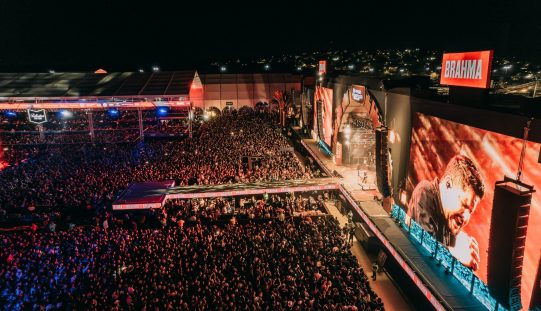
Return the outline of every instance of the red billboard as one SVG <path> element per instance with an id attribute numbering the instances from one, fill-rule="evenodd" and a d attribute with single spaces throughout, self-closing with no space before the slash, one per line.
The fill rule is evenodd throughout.
<path id="1" fill-rule="evenodd" d="M 320 60 L 319 63 L 318 70 L 319 74 L 326 74 L 327 70 L 327 64 L 326 60 Z"/>
<path id="2" fill-rule="evenodd" d="M 515 178 L 522 147 L 521 139 L 500 134 L 426 115 L 417 113 L 413 119 L 408 178 L 406 184 L 407 202 L 407 214 L 448 249 L 455 258 L 474 272 L 483 282 L 487 283 L 487 267 L 493 203 L 496 182 L 503 180 L 505 176 Z M 521 294 L 523 305 L 527 306 L 530 300 L 540 254 L 539 239 L 541 232 L 541 166 L 538 160 L 541 144 L 528 141 L 525 155 L 522 181 L 538 190 L 533 194 L 528 222 L 522 271 Z"/>
<path id="3" fill-rule="evenodd" d="M 445 85 L 460 86 L 478 88 L 488 88 L 490 84 L 490 78 L 493 53 L 492 49 L 485 51 L 470 52 L 454 53 L 444 53 L 443 57 L 440 81 L 440 84 Z"/>

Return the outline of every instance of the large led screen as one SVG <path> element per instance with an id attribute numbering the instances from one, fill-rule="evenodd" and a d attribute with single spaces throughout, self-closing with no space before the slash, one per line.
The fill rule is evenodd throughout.
<path id="1" fill-rule="evenodd" d="M 331 146 L 332 135 L 333 119 L 333 90 L 329 88 L 320 87 L 316 87 L 315 98 L 316 105 L 314 111 L 315 115 L 314 115 L 316 127 L 321 121 L 321 127 L 322 133 L 319 133 L 319 138 L 323 140 L 328 146 Z M 318 120 L 317 113 L 321 113 L 321 120 Z M 321 111 L 318 111 L 319 107 L 321 107 Z M 321 103 L 319 106 L 318 102 Z"/>
<path id="2" fill-rule="evenodd" d="M 489 242 L 495 183 L 504 179 L 504 175 L 515 179 L 522 147 L 522 140 L 504 135 L 426 115 L 417 113 L 414 118 L 412 126 L 412 138 L 410 152 L 409 172 L 406 184 L 408 219 L 413 219 L 447 248 L 455 258 L 467 266 L 486 284 Z M 533 195 L 530 209 L 522 274 L 521 295 L 523 306 L 528 306 L 540 256 L 541 222 L 541 165 L 538 161 L 541 144 L 529 142 L 525 151 L 524 168 L 521 181 L 532 186 L 537 190 Z"/>

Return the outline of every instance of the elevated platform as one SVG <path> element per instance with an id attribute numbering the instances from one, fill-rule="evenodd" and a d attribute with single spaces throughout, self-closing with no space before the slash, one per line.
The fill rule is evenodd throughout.
<path id="1" fill-rule="evenodd" d="M 181 186 L 168 189 L 167 194 L 167 199 L 184 199 L 195 198 L 218 197 L 234 196 L 257 195 L 266 193 L 270 194 L 279 193 L 331 190 L 339 190 L 339 180 L 336 178 L 320 178 L 310 180 L 296 180 L 269 182 L 234 184 L 227 184 L 207 186 L 205 185 Z"/>
<path id="2" fill-rule="evenodd" d="M 137 210 L 146 209 L 161 208 L 166 199 L 167 189 L 174 186 L 174 180 L 167 180 L 165 181 L 139 182 L 130 184 L 127 189 L 123 191 L 117 200 L 113 202 L 112 207 L 114 211 L 125 210 Z"/>
<path id="3" fill-rule="evenodd" d="M 354 167 L 336 166 L 330 157 L 323 153 L 314 139 L 303 139 L 303 145 L 317 160 L 320 165 L 324 165 L 326 171 L 337 172 L 344 178 L 339 178 L 341 193 L 354 209 L 354 214 L 364 220 L 380 241 L 389 254 L 394 258 L 430 303 L 437 310 L 487 310 L 455 277 L 446 273 L 444 268 L 431 258 L 431 255 L 411 239 L 407 235 L 384 209 L 380 202 L 373 198 L 380 196 L 376 190 L 365 191 L 358 182 L 357 171 Z M 393 309 L 391 305 L 386 308 Z"/>

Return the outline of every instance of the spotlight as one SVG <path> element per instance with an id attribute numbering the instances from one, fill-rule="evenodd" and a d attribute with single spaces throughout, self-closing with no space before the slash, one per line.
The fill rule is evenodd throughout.
<path id="1" fill-rule="evenodd" d="M 167 115 L 169 112 L 169 111 L 168 107 L 158 107 L 157 110 L 157 114 L 158 116 L 162 116 L 162 117 Z"/>
<path id="2" fill-rule="evenodd" d="M 14 117 L 16 117 L 17 113 L 13 111 L 6 111 L 5 114 L 5 116 L 9 118 Z"/>
<path id="3" fill-rule="evenodd" d="M 107 112 L 109 116 L 109 117 L 114 118 L 115 118 L 119 117 L 120 113 L 116 108 L 110 108 L 110 110 L 109 108 Z"/>
<path id="4" fill-rule="evenodd" d="M 73 115 L 73 113 L 67 110 L 63 110 L 59 111 L 59 114 L 61 118 L 71 118 Z"/>

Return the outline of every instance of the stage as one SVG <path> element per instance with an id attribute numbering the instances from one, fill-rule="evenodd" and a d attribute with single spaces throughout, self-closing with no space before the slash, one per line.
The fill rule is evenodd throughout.
<path id="1" fill-rule="evenodd" d="M 339 179 L 341 193 L 354 209 L 356 216 L 362 218 L 391 255 L 397 262 L 436 310 L 487 310 L 453 275 L 445 273 L 443 266 L 438 264 L 419 244 L 408 237 L 407 232 L 400 228 L 394 220 L 383 208 L 380 202 L 374 199 L 382 197 L 377 190 L 363 190 L 363 186 L 359 182 L 358 172 L 356 168 L 345 166 L 338 166 L 333 163 L 332 158 L 323 153 L 314 139 L 303 139 L 302 145 L 306 147 L 310 154 L 315 157 L 318 164 L 325 166 L 324 170 L 338 173 L 343 177 Z"/>

